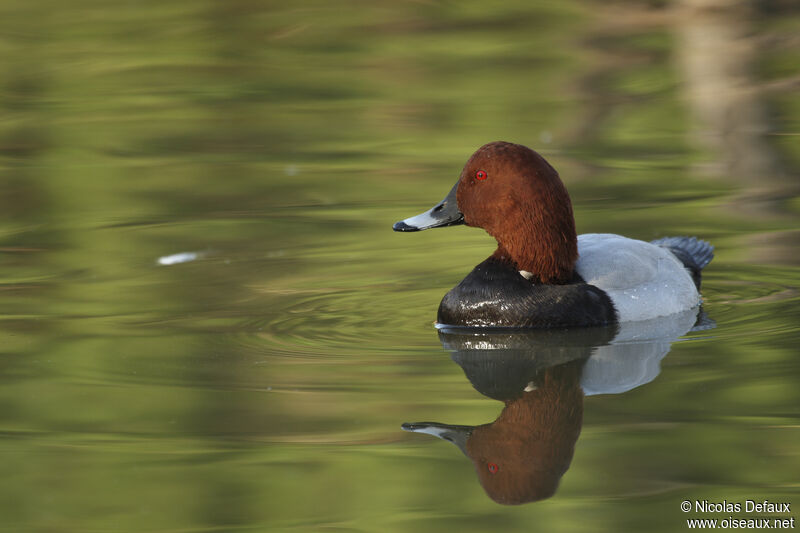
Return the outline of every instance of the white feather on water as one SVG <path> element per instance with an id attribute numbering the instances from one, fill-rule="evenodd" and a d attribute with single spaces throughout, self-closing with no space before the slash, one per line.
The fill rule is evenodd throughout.
<path id="1" fill-rule="evenodd" d="M 198 259 L 204 255 L 202 252 L 182 252 L 160 257 L 157 260 L 157 264 L 164 266 L 168 266 L 183 263 L 190 262 Z"/>

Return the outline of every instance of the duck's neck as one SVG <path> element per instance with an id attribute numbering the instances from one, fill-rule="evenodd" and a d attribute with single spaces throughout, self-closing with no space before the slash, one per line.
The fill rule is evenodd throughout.
<path id="1" fill-rule="evenodd" d="M 577 243 L 571 243 L 563 241 L 546 245 L 531 245 L 525 242 L 516 243 L 513 247 L 498 243 L 498 247 L 491 257 L 512 264 L 517 270 L 526 272 L 525 277 L 535 282 L 554 284 L 561 284 L 568 283 L 574 276 L 574 265 L 577 258 Z"/>

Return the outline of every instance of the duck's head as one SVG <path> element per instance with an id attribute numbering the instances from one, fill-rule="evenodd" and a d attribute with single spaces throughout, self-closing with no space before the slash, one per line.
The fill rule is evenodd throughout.
<path id="1" fill-rule="evenodd" d="M 498 241 L 498 248 L 493 256 L 512 262 L 518 270 L 530 272 L 539 281 L 546 283 L 564 283 L 572 277 L 577 254 L 577 238 L 570 198 L 555 169 L 538 153 L 522 145 L 499 141 L 487 144 L 478 149 L 466 163 L 458 181 L 444 200 L 426 212 L 393 224 L 394 231 L 414 231 L 460 224 L 483 228 Z"/>

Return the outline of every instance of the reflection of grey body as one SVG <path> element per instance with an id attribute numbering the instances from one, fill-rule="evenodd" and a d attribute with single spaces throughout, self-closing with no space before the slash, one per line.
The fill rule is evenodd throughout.
<path id="1" fill-rule="evenodd" d="M 579 384 L 586 395 L 622 393 L 652 381 L 660 371 L 660 361 L 669 351 L 672 342 L 692 329 L 698 319 L 698 308 L 683 312 L 651 320 L 625 323 L 609 328 L 587 328 L 575 330 L 524 331 L 506 332 L 499 330 L 488 333 L 468 329 L 444 328 L 440 331 L 440 338 L 445 348 L 453 352 L 452 359 L 461 366 L 476 389 L 483 394 L 502 401 L 515 393 L 521 393 L 534 374 L 544 368 L 577 359 L 585 359 Z M 493 393 L 494 389 L 503 390 L 501 394 Z"/>
<path id="2" fill-rule="evenodd" d="M 404 424 L 403 430 L 430 434 L 454 443 L 472 460 L 482 486 L 493 499 L 503 504 L 518 504 L 550 497 L 555 493 L 561 477 L 569 466 L 582 423 L 583 395 L 622 393 L 652 381 L 659 373 L 660 361 L 668 352 L 673 341 L 690 330 L 697 321 L 698 309 L 648 321 L 626 323 L 619 326 L 568 330 L 522 330 L 442 328 L 439 333 L 442 343 L 478 392 L 505 403 L 503 410 L 495 422 L 474 427 L 424 422 Z"/>
<path id="3" fill-rule="evenodd" d="M 610 344 L 597 346 L 583 368 L 581 387 L 586 395 L 622 393 L 652 381 L 660 373 L 660 361 L 669 352 L 672 342 L 690 330 L 697 320 L 697 310 L 693 309 L 667 317 L 640 322 L 624 323 L 620 325 L 620 331 Z"/>

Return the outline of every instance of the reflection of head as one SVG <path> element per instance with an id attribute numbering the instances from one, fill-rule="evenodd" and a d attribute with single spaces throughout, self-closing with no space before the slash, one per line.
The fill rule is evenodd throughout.
<path id="1" fill-rule="evenodd" d="M 583 397 L 579 384 L 581 360 L 546 369 L 539 377 L 536 389 L 508 402 L 496 421 L 473 429 L 466 443 L 466 453 L 474 463 L 481 484 L 491 498 L 501 504 L 518 504 L 548 498 L 554 494 L 562 476 L 569 467 L 582 423 Z"/>
<path id="2" fill-rule="evenodd" d="M 519 504 L 547 498 L 554 494 L 562 476 L 569 467 L 582 424 L 583 394 L 579 384 L 583 358 L 534 372 L 524 389 L 505 400 L 505 407 L 495 422 L 475 427 L 424 422 L 403 424 L 403 430 L 430 434 L 455 444 L 472 460 L 482 486 L 491 498 L 502 504 Z"/>

